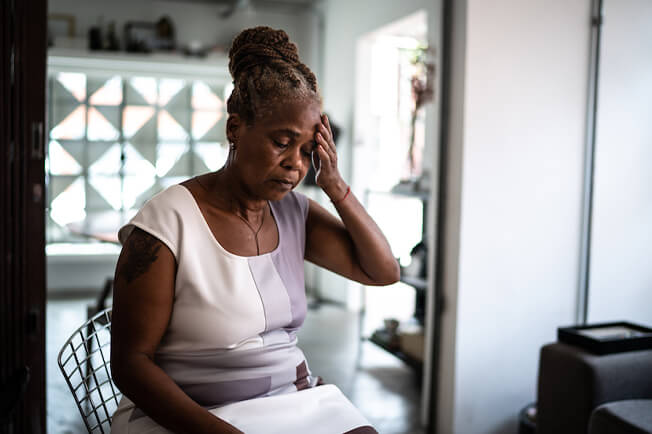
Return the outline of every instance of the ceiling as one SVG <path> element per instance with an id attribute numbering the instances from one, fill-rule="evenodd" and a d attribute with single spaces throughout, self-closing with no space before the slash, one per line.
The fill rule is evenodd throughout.
<path id="1" fill-rule="evenodd" d="M 192 3 L 198 3 L 220 5 L 236 6 L 251 4 L 272 4 L 291 6 L 307 6 L 314 5 L 322 0 L 185 0 L 185 2 Z M 169 0 L 172 1 L 180 1 L 178 0 Z"/>
<path id="2" fill-rule="evenodd" d="M 220 6 L 224 6 L 224 11 L 220 14 L 222 18 L 227 18 L 234 14 L 236 11 L 248 8 L 254 8 L 259 7 L 264 9 L 275 8 L 285 8 L 289 10 L 304 10 L 312 7 L 323 0 L 183 0 L 190 3 L 199 3 Z M 178 0 L 166 0 L 169 1 L 180 1 Z"/>

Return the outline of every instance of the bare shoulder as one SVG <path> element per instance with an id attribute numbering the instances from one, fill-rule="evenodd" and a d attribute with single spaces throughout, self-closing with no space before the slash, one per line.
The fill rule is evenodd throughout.
<path id="1" fill-rule="evenodd" d="M 135 227 L 125 242 L 118 264 L 116 271 L 116 278 L 121 277 L 125 279 L 126 283 L 131 283 L 135 280 L 149 271 L 151 267 L 159 258 L 163 253 L 164 257 L 167 249 L 159 239 L 137 227 Z"/>
<path id="2" fill-rule="evenodd" d="M 193 197 L 196 203 L 203 209 L 211 204 L 209 199 L 208 201 L 206 189 L 212 187 L 214 182 L 214 177 L 212 173 L 206 173 L 208 174 L 199 175 L 182 182 L 179 184 L 188 190 Z"/>

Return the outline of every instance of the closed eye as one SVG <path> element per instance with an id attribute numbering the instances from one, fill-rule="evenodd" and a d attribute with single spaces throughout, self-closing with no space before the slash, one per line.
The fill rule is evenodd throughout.
<path id="1" fill-rule="evenodd" d="M 275 140 L 273 140 L 274 144 L 278 147 L 282 149 L 283 149 L 287 148 L 289 144 L 285 143 L 282 143 Z"/>

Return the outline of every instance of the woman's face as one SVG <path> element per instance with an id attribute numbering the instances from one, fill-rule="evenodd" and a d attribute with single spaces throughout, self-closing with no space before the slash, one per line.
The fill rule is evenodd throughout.
<path id="1" fill-rule="evenodd" d="M 288 101 L 267 110 L 268 115 L 255 120 L 253 125 L 249 126 L 236 115 L 231 115 L 227 128 L 227 134 L 236 147 L 233 165 L 237 170 L 241 181 L 253 197 L 269 200 L 278 200 L 299 184 L 306 174 L 311 164 L 311 154 L 315 146 L 314 136 L 321 121 L 320 106 L 314 101 Z"/>

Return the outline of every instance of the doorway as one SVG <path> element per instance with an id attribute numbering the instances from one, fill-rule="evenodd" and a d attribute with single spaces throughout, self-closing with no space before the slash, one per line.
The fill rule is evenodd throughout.
<path id="1" fill-rule="evenodd" d="M 431 277 L 428 268 L 433 252 L 429 212 L 432 208 L 432 169 L 431 162 L 436 142 L 426 140 L 436 135 L 431 131 L 427 134 L 427 128 L 435 128 L 436 124 L 427 122 L 433 96 L 435 57 L 434 49 L 428 45 L 428 13 L 421 10 L 362 35 L 357 41 L 356 54 L 356 91 L 352 181 L 358 191 L 364 192 L 365 206 L 385 234 L 401 266 L 401 281 L 388 287 L 376 288 L 362 288 L 362 307 L 363 317 L 360 328 L 363 338 L 409 367 L 413 372 L 419 398 L 414 402 L 421 426 L 427 426 L 427 387 L 424 373 L 429 369 L 426 347 L 427 334 L 431 321 L 427 316 L 426 309 Z"/>

